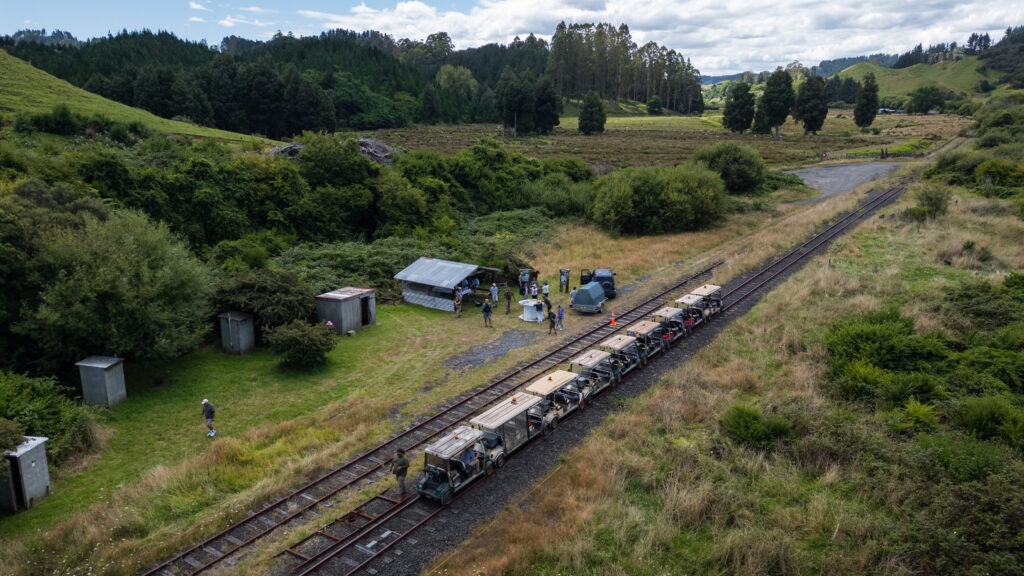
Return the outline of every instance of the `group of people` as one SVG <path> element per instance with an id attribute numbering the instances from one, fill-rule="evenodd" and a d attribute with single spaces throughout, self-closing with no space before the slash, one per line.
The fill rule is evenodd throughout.
<path id="1" fill-rule="evenodd" d="M 550 290 L 550 285 L 546 281 L 539 287 L 536 282 L 531 282 L 528 289 L 530 296 L 537 301 L 536 306 L 538 321 L 542 323 L 545 318 L 549 320 L 549 335 L 557 330 L 564 330 L 564 308 L 559 304 L 556 312 L 552 310 L 552 304 L 549 298 Z M 505 303 L 506 315 L 511 314 L 511 305 L 513 297 L 512 287 L 506 286 L 503 295 L 496 283 L 492 283 L 488 291 L 489 297 L 484 300 L 481 306 L 485 327 L 493 327 L 492 316 L 500 301 L 499 297 L 503 296 Z M 457 318 L 461 318 L 463 302 L 466 295 L 471 295 L 479 286 L 479 279 L 473 278 L 471 282 L 464 279 L 461 284 L 453 289 L 453 297 L 454 311 Z M 547 315 L 543 314 L 546 305 Z"/>

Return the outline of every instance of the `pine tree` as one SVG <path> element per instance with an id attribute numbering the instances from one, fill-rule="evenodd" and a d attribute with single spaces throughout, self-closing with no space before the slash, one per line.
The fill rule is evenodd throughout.
<path id="1" fill-rule="evenodd" d="M 579 117 L 579 131 L 586 135 L 592 134 L 595 132 L 603 132 L 606 120 L 606 116 L 603 107 L 602 101 L 594 91 L 589 91 L 584 98 Z"/>
<path id="2" fill-rule="evenodd" d="M 762 101 L 765 118 L 769 125 L 774 126 L 774 136 L 776 140 L 780 138 L 779 131 L 781 124 L 784 123 L 792 108 L 795 96 L 792 86 L 792 77 L 779 66 L 768 79 Z"/>
<path id="3" fill-rule="evenodd" d="M 750 128 L 755 115 L 755 100 L 749 84 L 745 82 L 739 82 L 733 88 L 732 92 L 726 102 L 723 117 L 723 125 L 732 132 L 741 133 Z"/>
<path id="4" fill-rule="evenodd" d="M 551 131 L 553 127 L 559 125 L 559 114 L 561 107 L 561 100 L 550 77 L 545 75 L 537 82 L 535 92 L 534 119 L 535 127 L 540 133 L 545 134 Z"/>
<path id="5" fill-rule="evenodd" d="M 771 125 L 768 121 L 765 113 L 763 96 L 762 98 L 758 99 L 755 111 L 753 117 L 753 123 L 751 129 L 752 133 L 762 135 L 771 134 Z"/>
<path id="6" fill-rule="evenodd" d="M 815 133 L 821 129 L 828 112 L 824 79 L 818 76 L 812 76 L 803 82 L 798 91 L 792 114 L 795 119 L 803 123 L 805 136 L 808 132 Z"/>
<path id="7" fill-rule="evenodd" d="M 868 73 L 864 79 L 863 85 L 858 93 L 854 110 L 854 118 L 856 125 L 865 130 L 872 124 L 877 112 L 879 104 L 878 91 L 879 89 L 873 73 Z"/>
<path id="8" fill-rule="evenodd" d="M 660 115 L 663 110 L 661 100 L 657 94 L 655 94 L 648 100 L 647 105 L 647 109 L 649 114 L 654 115 Z"/>

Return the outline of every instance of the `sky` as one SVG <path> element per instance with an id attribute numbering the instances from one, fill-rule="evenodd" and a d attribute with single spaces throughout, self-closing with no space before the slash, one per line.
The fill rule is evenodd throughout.
<path id="1" fill-rule="evenodd" d="M 381 31 L 395 38 L 422 40 L 435 31 L 447 31 L 458 50 L 490 43 L 507 44 L 517 36 L 525 37 L 531 33 L 549 41 L 558 22 L 604 22 L 628 25 L 637 44 L 652 41 L 685 55 L 704 76 L 766 70 L 798 60 L 808 67 L 822 60 L 876 53 L 904 53 L 919 43 L 925 45 L 954 41 L 963 44 L 972 32 L 987 33 L 997 42 L 1007 27 L 1024 25 L 1024 0 L 860 0 L 852 2 L 827 2 L 808 0 L 411 0 L 330 1 L 326 0 L 162 0 L 0 0 L 0 35 L 27 28 L 69 31 L 81 40 L 129 29 L 168 30 L 180 37 L 213 45 L 230 35 L 265 41 L 279 31 L 303 36 L 337 28 Z"/>

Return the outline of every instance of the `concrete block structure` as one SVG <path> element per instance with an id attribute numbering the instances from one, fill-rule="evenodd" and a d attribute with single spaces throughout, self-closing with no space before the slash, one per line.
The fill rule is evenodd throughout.
<path id="1" fill-rule="evenodd" d="M 126 391 L 123 367 L 123 359 L 114 357 L 98 356 L 92 356 L 77 363 L 81 375 L 83 400 L 87 404 L 112 408 L 123 402 L 126 398 Z"/>

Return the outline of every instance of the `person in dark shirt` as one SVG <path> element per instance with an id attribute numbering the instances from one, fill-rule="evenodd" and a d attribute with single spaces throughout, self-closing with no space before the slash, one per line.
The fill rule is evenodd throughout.
<path id="1" fill-rule="evenodd" d="M 395 474 L 397 483 L 400 491 L 400 498 L 404 498 L 406 493 L 406 488 L 405 481 L 410 462 L 406 456 L 404 448 L 398 448 L 396 456 L 392 462 L 391 471 Z"/>
<path id="2" fill-rule="evenodd" d="M 214 437 L 216 433 L 214 426 L 215 408 L 213 404 L 207 399 L 202 399 L 202 409 L 208 431 L 207 437 Z"/>
<path id="3" fill-rule="evenodd" d="M 493 324 L 491 323 L 492 307 L 489 299 L 486 299 L 482 307 L 482 311 L 484 320 L 484 327 L 493 327 Z"/>

